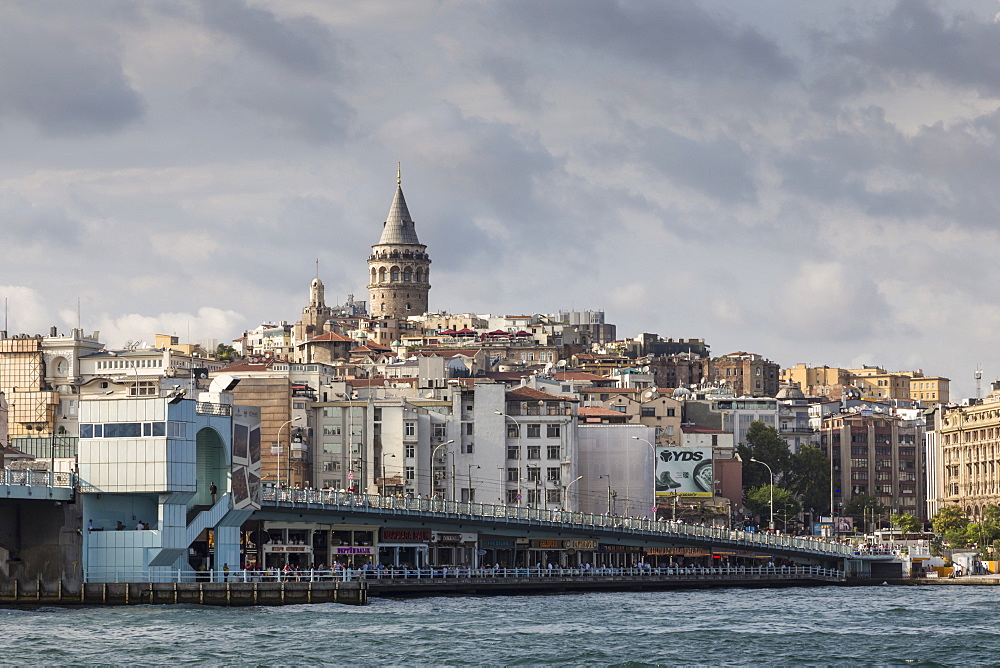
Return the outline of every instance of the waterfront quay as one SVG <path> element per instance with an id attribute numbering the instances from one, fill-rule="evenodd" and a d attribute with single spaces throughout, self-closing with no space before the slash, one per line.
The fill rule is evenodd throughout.
<path id="1" fill-rule="evenodd" d="M 0 584 L 0 605 L 99 605 L 188 604 L 225 606 L 276 605 L 323 603 L 366 605 L 369 596 L 393 597 L 459 595 L 544 594 L 587 591 L 650 591 L 675 589 L 738 587 L 763 588 L 834 585 L 846 582 L 844 571 L 813 566 L 809 567 L 656 568 L 526 569 L 462 568 L 386 569 L 299 572 L 265 571 L 238 571 L 225 574 L 221 579 L 208 572 L 201 581 L 189 582 L 185 572 L 119 572 L 111 582 L 85 583 L 75 591 L 60 581 L 54 588 L 37 581 L 25 583 L 16 580 Z"/>

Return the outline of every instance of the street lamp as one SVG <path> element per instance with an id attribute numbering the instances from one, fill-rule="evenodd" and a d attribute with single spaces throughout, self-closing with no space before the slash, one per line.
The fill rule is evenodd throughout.
<path id="1" fill-rule="evenodd" d="M 581 480 L 584 477 L 581 475 L 576 478 L 567 484 L 564 488 L 564 493 L 563 497 L 564 502 L 567 506 L 568 511 L 569 490 L 571 486 Z"/>
<path id="2" fill-rule="evenodd" d="M 478 469 L 482 468 L 478 465 L 474 465 L 470 464 L 468 467 L 468 478 L 469 484 L 468 497 L 468 501 L 471 503 L 473 500 L 472 469 L 474 468 Z"/>
<path id="3" fill-rule="evenodd" d="M 773 471 L 768 464 L 760 460 L 751 457 L 749 461 L 764 465 L 768 469 L 770 476 L 770 480 L 771 482 L 769 487 L 770 497 L 770 511 L 769 530 L 775 530 L 774 515 L 774 501 L 773 497 L 774 487 L 774 476 Z"/>
<path id="4" fill-rule="evenodd" d="M 434 464 L 436 453 L 439 449 L 455 442 L 454 439 L 450 439 L 436 446 L 432 450 L 431 463 L 432 485 L 432 494 L 433 492 L 433 482 Z"/>
<path id="5" fill-rule="evenodd" d="M 614 500 L 617 496 L 617 492 L 612 490 L 611 475 L 601 475 L 597 477 L 600 479 L 608 479 L 608 515 L 615 515 Z"/>
<path id="6" fill-rule="evenodd" d="M 652 478 L 654 479 L 653 488 L 653 499 L 651 507 L 655 520 L 656 509 L 655 480 L 656 457 L 655 446 L 647 440 L 637 436 L 632 436 L 632 439 L 640 441 L 650 447 L 653 460 L 653 467 Z"/>
<path id="7" fill-rule="evenodd" d="M 302 416 L 297 416 L 285 422 L 279 427 L 278 434 L 278 451 L 277 474 L 277 479 L 280 486 L 281 478 L 281 454 L 282 450 L 281 437 L 281 430 L 293 422 L 296 422 L 302 420 Z M 288 478 L 290 478 L 290 463 L 288 467 Z M 286 477 L 286 479 L 286 486 L 290 483 Z M 289 455 L 286 460 L 290 459 L 290 452 Z"/>
<path id="8" fill-rule="evenodd" d="M 386 469 L 385 458 L 390 457 L 394 458 L 396 457 L 394 453 L 382 453 L 382 496 L 385 497 L 386 493 Z"/>

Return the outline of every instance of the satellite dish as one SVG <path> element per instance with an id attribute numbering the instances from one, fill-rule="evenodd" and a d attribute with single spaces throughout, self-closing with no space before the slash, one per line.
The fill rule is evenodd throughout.
<path id="1" fill-rule="evenodd" d="M 642 396 L 646 399 L 650 399 L 654 396 L 654 392 L 652 390 L 648 390 L 644 392 L 643 392 Z"/>
<path id="2" fill-rule="evenodd" d="M 431 399 L 434 397 L 434 393 L 432 392 L 426 392 L 423 396 L 425 397 L 423 398 Z"/>

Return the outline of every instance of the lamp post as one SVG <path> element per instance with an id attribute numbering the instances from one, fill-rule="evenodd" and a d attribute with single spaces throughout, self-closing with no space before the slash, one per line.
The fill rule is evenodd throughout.
<path id="1" fill-rule="evenodd" d="M 608 515 L 614 515 L 615 513 L 614 500 L 617 496 L 617 492 L 613 491 L 612 488 L 611 478 L 610 475 L 600 475 L 599 479 L 608 479 Z"/>
<path id="2" fill-rule="evenodd" d="M 453 443 L 454 443 L 454 439 L 450 439 L 436 446 L 432 449 L 431 464 L 432 493 L 433 493 L 434 481 L 433 472 L 434 474 L 434 463 L 437 451 L 441 448 Z"/>
<path id="3" fill-rule="evenodd" d="M 396 458 L 395 454 L 391 453 L 382 453 L 382 496 L 385 497 L 386 493 L 386 469 L 385 458 L 388 457 Z"/>
<path id="4" fill-rule="evenodd" d="M 303 416 L 297 416 L 285 422 L 279 427 L 278 434 L 278 451 L 277 474 L 277 479 L 280 486 L 281 481 L 281 454 L 282 450 L 281 435 L 281 430 L 290 424 L 301 420 Z M 289 478 L 290 476 L 290 465 L 288 466 L 289 472 Z M 286 459 L 290 459 L 290 452 L 289 455 Z M 288 483 L 286 479 L 286 487 Z"/>
<path id="5" fill-rule="evenodd" d="M 468 502 L 472 503 L 473 499 L 472 468 L 478 469 L 482 468 L 478 465 L 469 464 L 468 467 L 468 481 L 469 485 L 468 492 Z"/>
<path id="6" fill-rule="evenodd" d="M 572 486 L 574 484 L 581 480 L 584 477 L 581 475 L 576 478 L 567 484 L 564 488 L 563 501 L 568 507 L 569 494 L 569 490 Z"/>
<path id="7" fill-rule="evenodd" d="M 518 475 L 517 479 L 518 483 L 518 496 L 521 496 L 521 483 L 522 479 L 520 461 L 520 451 L 521 425 L 517 420 L 511 416 L 501 411 L 497 410 L 494 413 L 512 421 L 514 423 L 517 430 L 517 437 L 518 471 Z M 508 436 L 509 438 L 509 433 L 505 438 L 505 443 Z M 527 505 L 527 501 L 525 498 L 525 505 Z M 521 505 L 519 500 L 517 505 Z"/>
<path id="8" fill-rule="evenodd" d="M 632 439 L 640 441 L 646 444 L 651 449 L 653 467 L 652 476 L 654 481 L 652 485 L 653 491 L 653 500 L 651 505 L 651 509 L 655 520 L 656 508 L 657 505 L 656 500 L 655 489 L 656 457 L 655 446 L 647 440 L 637 436 L 632 436 Z"/>
<path id="9" fill-rule="evenodd" d="M 769 471 L 771 483 L 769 487 L 770 497 L 770 512 L 769 529 L 773 531 L 775 527 L 774 518 L 774 504 L 773 506 L 774 478 L 773 471 L 768 464 L 760 460 L 751 457 L 749 461 L 764 465 Z"/>

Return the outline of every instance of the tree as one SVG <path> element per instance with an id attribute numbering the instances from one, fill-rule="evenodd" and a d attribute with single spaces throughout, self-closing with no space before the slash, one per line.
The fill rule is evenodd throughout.
<path id="1" fill-rule="evenodd" d="M 894 514 L 889 517 L 892 525 L 899 529 L 902 534 L 907 534 L 916 533 L 920 531 L 922 527 L 922 523 L 912 514 Z"/>
<path id="2" fill-rule="evenodd" d="M 789 487 L 795 494 L 804 508 L 815 514 L 830 507 L 830 461 L 818 447 L 804 444 L 790 459 L 790 468 L 788 478 Z"/>
<path id="3" fill-rule="evenodd" d="M 230 361 L 234 360 L 239 356 L 235 348 L 226 344 L 220 344 L 216 347 L 216 355 L 220 360 Z"/>
<path id="4" fill-rule="evenodd" d="M 945 505 L 931 519 L 933 531 L 950 543 L 964 544 L 966 540 L 966 530 L 969 524 L 969 520 L 962 508 L 957 505 Z"/>
<path id="5" fill-rule="evenodd" d="M 843 515 L 853 517 L 854 521 L 855 527 L 862 526 L 868 517 L 876 517 L 882 515 L 885 511 L 885 506 L 878 499 L 871 495 L 863 494 L 854 497 L 846 504 L 843 511 Z"/>
<path id="6" fill-rule="evenodd" d="M 771 477 L 766 467 L 749 460 L 756 459 L 769 465 L 773 471 L 775 483 L 784 480 L 789 470 L 790 454 L 787 445 L 773 426 L 764 425 L 761 421 L 754 421 L 746 432 L 746 443 L 738 446 L 737 450 L 743 462 L 743 487 L 744 491 L 772 483 Z"/>
<path id="7" fill-rule="evenodd" d="M 749 491 L 744 500 L 744 504 L 747 508 L 762 524 L 770 518 L 771 485 L 763 485 Z M 795 517 L 801 511 L 801 507 L 794 495 L 790 490 L 775 486 L 773 490 L 774 510 L 773 514 L 775 518 L 784 520 L 784 528 L 787 529 L 787 521 L 789 517 Z"/>

